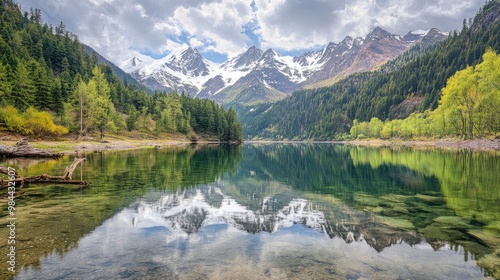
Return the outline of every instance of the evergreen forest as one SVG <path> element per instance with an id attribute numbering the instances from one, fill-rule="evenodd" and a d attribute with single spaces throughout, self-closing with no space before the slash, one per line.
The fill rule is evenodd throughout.
<path id="1" fill-rule="evenodd" d="M 242 141 L 242 130 L 234 109 L 227 110 L 213 101 L 195 98 L 173 92 L 156 92 L 149 94 L 137 83 L 126 79 L 122 80 L 115 75 L 110 64 L 100 63 L 98 55 L 94 52 L 89 55 L 76 36 L 67 30 L 63 22 L 56 27 L 43 23 L 40 10 L 34 9 L 23 13 L 17 4 L 10 0 L 0 2 L 0 130 L 18 133 L 36 138 L 52 139 L 68 134 L 78 137 L 89 135 L 102 137 L 108 134 L 141 133 L 147 136 L 160 136 L 164 133 L 183 134 L 194 140 L 201 136 L 222 141 Z"/>

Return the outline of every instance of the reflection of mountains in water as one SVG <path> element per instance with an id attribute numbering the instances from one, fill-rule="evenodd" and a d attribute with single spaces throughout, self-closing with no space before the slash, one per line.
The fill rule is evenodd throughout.
<path id="1" fill-rule="evenodd" d="M 133 218 L 134 225 L 138 225 L 142 222 L 153 221 L 166 227 L 178 235 L 185 236 L 195 233 L 203 226 L 224 224 L 241 231 L 245 231 L 253 234 L 261 232 L 273 233 L 283 228 L 287 228 L 298 224 L 324 234 L 331 238 L 342 238 L 346 243 L 359 242 L 365 242 L 379 252 L 386 247 L 404 242 L 411 245 L 420 243 L 423 239 L 419 234 L 390 228 L 378 222 L 376 217 L 367 212 L 351 209 L 346 210 L 344 205 L 328 205 L 328 218 L 324 211 L 318 210 L 326 208 L 302 198 L 294 198 L 287 201 L 279 201 L 275 198 L 267 197 L 260 201 L 261 206 L 259 210 L 250 210 L 235 199 L 223 193 L 220 188 L 213 186 L 200 189 L 187 189 L 164 195 L 158 200 L 154 202 L 143 201 L 138 205 L 137 216 Z M 343 209 L 333 209 L 339 206 Z"/>

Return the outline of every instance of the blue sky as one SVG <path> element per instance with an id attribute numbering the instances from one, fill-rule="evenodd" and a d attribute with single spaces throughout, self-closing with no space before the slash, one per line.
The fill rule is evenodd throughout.
<path id="1" fill-rule="evenodd" d="M 56 25 L 63 20 L 68 30 L 76 34 L 82 42 L 88 44 L 117 65 L 139 53 L 158 58 L 164 56 L 170 52 L 188 46 L 195 48 L 206 58 L 218 62 L 241 53 L 253 45 L 262 49 L 273 48 L 279 53 L 295 55 L 322 48 L 329 42 L 340 42 L 346 36 L 363 37 L 376 27 L 380 26 L 392 33 L 403 35 L 412 30 L 436 28 L 446 32 L 461 28 L 463 18 L 473 17 L 479 8 L 484 4 L 485 0 L 298 0 L 220 0 L 216 1 L 200 0 L 84 0 L 77 1 L 64 0 L 17 0 L 23 10 L 29 10 L 30 6 L 41 9 L 44 22 Z"/>

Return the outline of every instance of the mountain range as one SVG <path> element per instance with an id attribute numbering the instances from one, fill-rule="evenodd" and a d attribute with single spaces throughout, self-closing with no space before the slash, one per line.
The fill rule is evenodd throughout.
<path id="1" fill-rule="evenodd" d="M 467 25 L 465 20 L 462 29 L 453 31 L 447 39 L 427 47 L 418 44 L 394 59 L 383 65 L 380 70 L 355 74 L 345 78 L 331 86 L 309 90 L 304 88 L 284 100 L 269 104 L 255 104 L 248 106 L 232 105 L 236 107 L 247 139 L 290 139 L 297 140 L 310 139 L 319 140 L 348 139 L 354 122 L 370 122 L 374 117 L 382 121 L 408 118 L 413 113 L 421 113 L 435 110 L 440 104 L 442 89 L 446 87 L 449 78 L 470 66 L 475 66 L 483 61 L 482 56 L 490 49 L 497 52 L 500 50 L 500 1 L 496 0 L 487 2 Z"/>
<path id="2" fill-rule="evenodd" d="M 222 63 L 215 63 L 204 59 L 197 50 L 190 47 L 173 52 L 163 58 L 156 60 L 146 56 L 139 56 L 133 57 L 121 63 L 120 68 L 129 73 L 136 79 L 153 90 L 159 90 L 184 92 L 192 96 L 211 99 L 220 103 L 237 102 L 247 104 L 278 101 L 290 95 L 293 91 L 303 88 L 314 88 L 330 85 L 342 78 L 357 72 L 368 71 L 375 69 L 384 63 L 396 57 L 417 43 L 430 44 L 445 39 L 448 35 L 434 28 L 426 31 L 422 30 L 412 31 L 403 36 L 391 34 L 378 26 L 364 38 L 360 37 L 355 38 L 348 36 L 338 44 L 330 42 L 322 49 L 294 57 L 281 55 L 272 49 L 262 50 L 256 47 L 251 47 L 245 52 Z"/>

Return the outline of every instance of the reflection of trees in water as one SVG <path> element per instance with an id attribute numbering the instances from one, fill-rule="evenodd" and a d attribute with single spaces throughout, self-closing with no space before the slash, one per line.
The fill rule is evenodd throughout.
<path id="1" fill-rule="evenodd" d="M 50 162 L 55 162 L 56 160 L 55 159 L 39 158 L 9 158 L 7 159 L 2 159 L 0 165 L 9 166 L 13 166 L 17 167 L 19 173 L 23 173 L 20 171 L 30 168 L 30 167 L 38 164 Z"/>
<path id="2" fill-rule="evenodd" d="M 339 145 L 309 144 L 270 144 L 268 145 L 245 145 L 243 151 L 244 157 L 237 174 L 229 179 L 236 181 L 247 178 L 251 172 L 255 178 L 265 181 L 273 180 L 281 182 L 298 190 L 338 195 L 347 195 L 354 192 L 360 192 L 379 195 L 396 193 L 405 194 L 414 194 L 425 191 L 439 191 L 439 183 L 433 174 L 424 174 L 402 165 L 385 162 L 379 150 L 367 155 L 361 148 Z"/>
<path id="3" fill-rule="evenodd" d="M 347 242 L 365 242 L 379 252 L 391 245 L 403 242 L 411 245 L 420 243 L 424 237 L 436 250 L 446 246 L 463 245 L 478 255 L 485 248 L 476 238 L 470 236 L 471 229 L 480 231 L 482 225 L 498 220 L 498 175 L 498 155 L 439 151 L 392 150 L 328 145 L 279 145 L 230 147 L 172 148 L 90 154 L 83 168 L 84 180 L 93 181 L 93 187 L 78 192 L 67 189 L 63 194 L 59 188 L 32 188 L 33 196 L 27 195 L 24 203 L 30 205 L 43 204 L 45 208 L 38 214 L 27 211 L 24 216 L 33 220 L 23 222 L 22 238 L 33 241 L 23 243 L 40 249 L 30 249 L 33 256 L 26 262 L 20 260 L 20 265 L 36 263 L 41 256 L 55 250 L 63 254 L 83 236 L 90 232 L 115 213 L 135 202 L 140 198 L 144 201 L 138 206 L 158 206 L 158 221 L 172 223 L 185 234 L 193 234 L 210 222 L 227 223 L 242 231 L 255 234 L 261 232 L 275 232 L 280 226 L 298 224 L 320 232 L 331 238 L 341 238 Z M 60 174 L 72 159 L 66 159 L 40 163 L 29 168 L 30 172 Z M 183 201 L 193 198 L 197 193 L 201 194 L 203 205 L 197 209 L 186 208 Z M 219 221 L 213 220 L 213 211 L 224 208 L 230 201 L 234 207 L 232 214 L 218 215 Z M 437 218 L 456 216 L 456 212 L 467 219 L 459 224 Z M 160 201 L 167 198 L 159 196 L 167 189 L 178 196 L 169 203 Z M 45 232 L 53 238 L 43 240 L 36 237 Z M 176 207 L 182 210 L 171 213 L 165 211 Z M 158 190 L 153 198 L 150 190 Z M 405 221 L 403 229 L 397 223 Z M 135 224 L 140 223 L 140 217 L 136 217 Z M 407 229 L 408 222 L 414 229 Z M 64 205 L 60 199 L 64 194 Z M 207 184 L 212 187 L 198 187 Z M 395 219 L 387 221 L 386 216 Z"/>
<path id="4" fill-rule="evenodd" d="M 212 183 L 225 173 L 234 171 L 242 158 L 241 146 L 207 146 L 183 147 L 168 147 L 157 149 L 99 154 L 94 154 L 88 155 L 88 163 L 90 161 L 89 174 L 92 178 L 90 180 L 99 176 L 111 177 L 116 182 L 132 182 L 157 189 L 169 189 L 174 190 L 180 187 L 184 188 L 199 184 L 203 184 Z M 96 174 L 96 169 L 100 171 Z"/>

